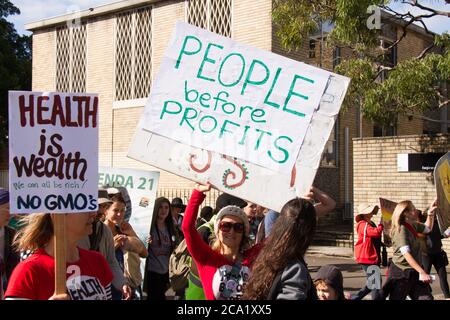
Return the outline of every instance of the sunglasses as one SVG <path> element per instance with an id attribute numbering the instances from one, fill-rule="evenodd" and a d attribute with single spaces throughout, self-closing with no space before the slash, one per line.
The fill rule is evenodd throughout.
<path id="1" fill-rule="evenodd" d="M 241 223 L 222 222 L 219 225 L 219 230 L 223 231 L 224 232 L 230 232 L 232 228 L 237 233 L 243 233 L 244 229 L 244 225 L 245 224 Z"/>

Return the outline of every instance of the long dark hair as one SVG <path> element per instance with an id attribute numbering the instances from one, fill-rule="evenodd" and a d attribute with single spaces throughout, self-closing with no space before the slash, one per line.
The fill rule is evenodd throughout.
<path id="1" fill-rule="evenodd" d="M 173 238 L 177 236 L 173 222 L 173 218 L 172 218 L 170 202 L 167 198 L 163 197 L 158 197 L 155 201 L 150 230 L 150 233 L 152 229 L 154 226 L 157 232 L 158 237 L 159 238 L 154 240 L 158 241 L 159 246 L 161 244 L 161 240 L 160 231 L 156 222 L 157 221 L 158 213 L 160 209 L 164 203 L 167 203 L 169 207 L 169 212 L 167 217 L 166 217 L 164 222 L 168 231 L 170 238 L 172 248 L 172 252 L 174 250 L 176 239 Z"/>
<path id="2" fill-rule="evenodd" d="M 277 220 L 274 225 L 272 230 L 256 260 L 250 277 L 244 290 L 243 299 L 254 300 L 262 300 L 266 299 L 276 275 L 286 267 L 288 263 L 297 260 L 302 259 L 311 242 L 316 230 L 316 213 L 313 204 L 305 199 L 296 198 L 287 202 L 283 207 Z"/>

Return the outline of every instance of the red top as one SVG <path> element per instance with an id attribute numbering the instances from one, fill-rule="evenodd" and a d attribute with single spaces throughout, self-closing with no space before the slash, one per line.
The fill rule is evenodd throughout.
<path id="1" fill-rule="evenodd" d="M 80 259 L 76 262 L 67 264 L 66 284 L 67 288 L 67 292 L 72 300 L 107 300 L 111 299 L 111 283 L 113 276 L 109 266 L 104 257 L 99 252 L 89 251 L 78 248 Z M 11 275 L 5 295 L 5 298 L 22 298 L 36 300 L 47 300 L 54 294 L 55 270 L 54 258 L 48 255 L 44 249 L 38 249 L 35 253 L 25 260 L 19 263 Z"/>
<path id="2" fill-rule="evenodd" d="M 357 223 L 356 229 L 358 236 L 358 240 L 355 245 L 355 257 L 357 262 L 361 264 L 378 264 L 380 263 L 377 251 L 373 243 L 372 238 L 380 238 L 383 230 L 383 226 L 381 224 L 376 227 L 371 226 L 371 224 L 364 220 L 362 220 Z"/>
<path id="3" fill-rule="evenodd" d="M 205 197 L 204 193 L 194 190 L 187 206 L 184 216 L 182 227 L 188 249 L 190 253 L 197 265 L 200 277 L 207 300 L 228 300 L 241 299 L 243 286 L 250 276 L 250 267 L 262 247 L 261 243 L 244 252 L 244 260 L 239 264 L 226 258 L 221 254 L 211 249 L 202 239 L 195 227 L 196 220 L 199 207 Z"/>

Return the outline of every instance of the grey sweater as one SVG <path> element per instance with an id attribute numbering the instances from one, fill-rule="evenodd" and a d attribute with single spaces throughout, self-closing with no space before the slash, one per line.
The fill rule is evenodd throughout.
<path id="1" fill-rule="evenodd" d="M 308 293 L 311 289 L 312 283 L 308 270 L 305 264 L 299 260 L 296 260 L 288 264 L 283 271 L 281 277 L 281 284 L 279 287 L 280 289 L 276 296 L 276 300 L 306 300 L 308 297 Z"/>
<path id="2" fill-rule="evenodd" d="M 104 256 L 107 261 L 109 265 L 113 275 L 113 279 L 112 284 L 117 290 L 121 291 L 123 286 L 123 285 L 127 284 L 124 274 L 120 267 L 115 255 L 114 242 L 111 230 L 104 223 L 100 222 L 96 224 L 97 233 L 99 230 L 99 228 L 103 228 L 102 232 L 102 236 L 99 243 L 99 252 Z M 90 250 L 90 242 L 89 237 L 86 237 L 78 242 L 78 246 L 83 249 Z"/>

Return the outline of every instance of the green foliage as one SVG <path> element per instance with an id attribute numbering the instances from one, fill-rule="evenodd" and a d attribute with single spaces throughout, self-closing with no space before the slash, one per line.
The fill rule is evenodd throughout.
<path id="1" fill-rule="evenodd" d="M 7 146 L 8 124 L 8 90 L 29 90 L 31 87 L 31 37 L 18 35 L 12 23 L 8 22 L 6 19 L 7 16 L 20 13 L 19 9 L 14 6 L 9 0 L 0 0 L 0 148 Z"/>
<path id="2" fill-rule="evenodd" d="M 386 52 L 380 51 L 378 37 L 381 31 L 367 28 L 367 21 L 372 12 L 367 8 L 372 5 L 388 6 L 391 1 L 381 0 L 335 0 L 331 1 L 281 0 L 274 1 L 273 17 L 274 23 L 277 28 L 277 35 L 280 39 L 283 46 L 288 49 L 295 49 L 300 47 L 303 41 L 308 41 L 310 35 L 320 28 L 319 20 L 328 21 L 334 24 L 334 28 L 327 36 L 328 45 L 332 46 L 349 47 L 353 53 L 352 57 L 341 57 L 341 64 L 336 67 L 335 72 L 342 74 L 351 78 L 351 84 L 344 103 L 344 110 L 352 106 L 361 106 L 364 116 L 381 124 L 391 124 L 401 114 L 420 113 L 440 105 L 444 105 L 440 89 L 443 83 L 449 83 L 450 77 L 450 37 L 448 33 L 435 36 L 435 50 L 425 55 L 401 61 L 391 70 L 381 70 L 380 65 L 386 65 Z M 385 81 L 379 81 L 382 75 Z"/>
<path id="3" fill-rule="evenodd" d="M 319 14 L 322 18 L 326 17 L 331 18 L 332 12 L 327 10 L 322 6 L 322 2 L 332 2 L 330 1 L 308 1 L 286 0 L 273 0 L 273 19 L 277 29 L 277 33 L 283 46 L 290 49 L 296 49 L 300 47 L 303 40 L 318 30 L 320 25 L 318 20 L 313 18 Z"/>

